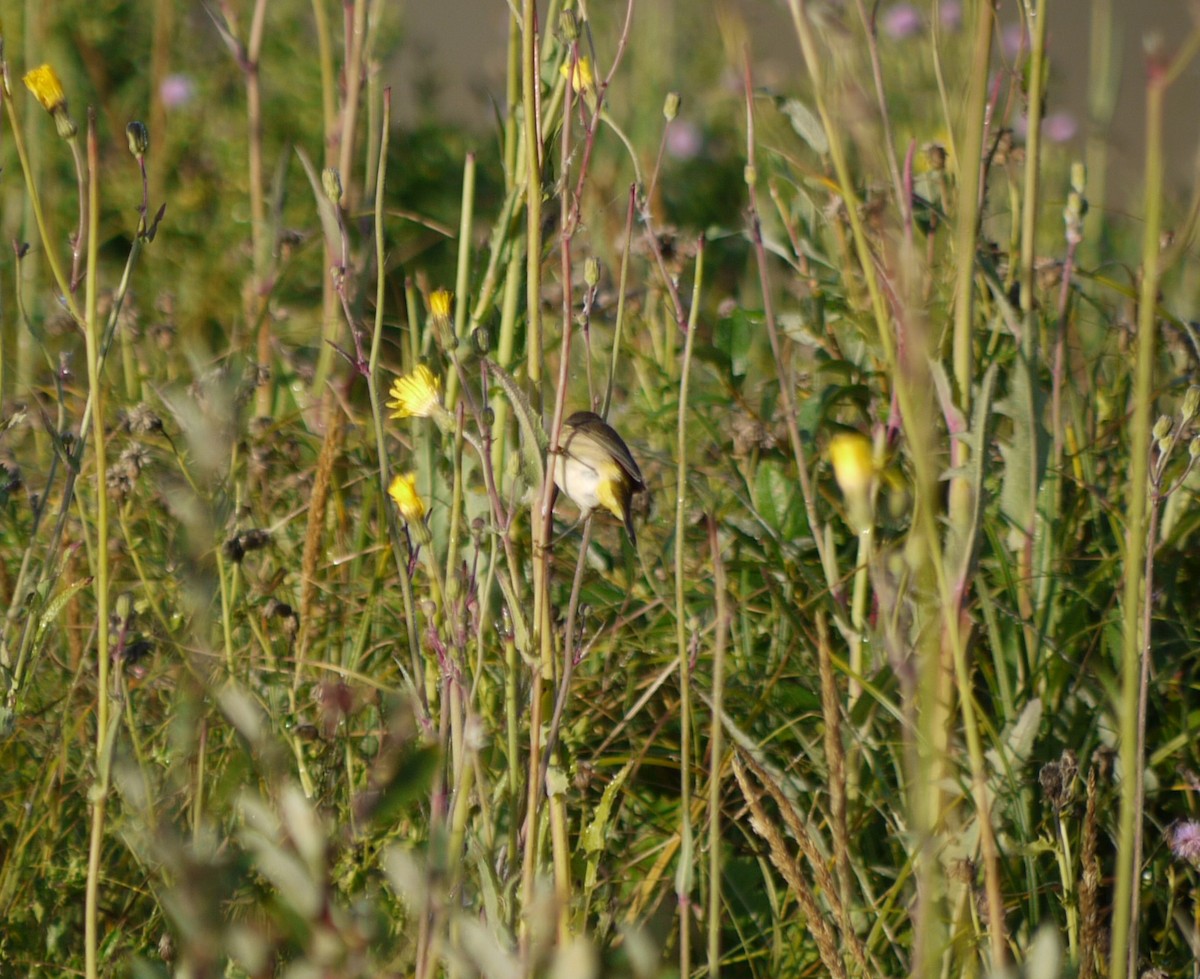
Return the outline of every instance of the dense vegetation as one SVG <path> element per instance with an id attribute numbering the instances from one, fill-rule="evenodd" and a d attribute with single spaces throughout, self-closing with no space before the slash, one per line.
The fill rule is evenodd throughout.
<path id="1" fill-rule="evenodd" d="M 1164 95 L 1200 44 L 1197 33 L 1147 51 L 1143 184 L 1118 213 L 1105 205 L 1103 135 L 1080 161 L 1054 142 L 1055 92 L 1046 57 L 1046 4 L 786 5 L 795 75 L 758 79 L 754 39 L 735 12 L 573 3 L 494 5 L 509 76 L 490 131 L 474 137 L 425 112 L 399 128 L 384 69 L 403 27 L 385 3 L 277 0 L 207 5 L 69 2 L 6 12 L 1 160 L 8 253 L 0 269 L 0 975 L 29 976 L 914 976 L 1186 974 L 1200 942 L 1194 461 L 1200 453 L 1193 206 L 1172 205 L 1163 187 Z M 636 543 L 602 508 L 587 519 L 545 479 L 563 450 L 563 420 L 579 408 L 604 414 L 629 445 L 648 487 L 633 498 Z M 1114 79 L 1097 77 L 1090 124 L 1099 135 Z M 1109 5 L 1096 4 L 1092 44 L 1110 44 Z"/>

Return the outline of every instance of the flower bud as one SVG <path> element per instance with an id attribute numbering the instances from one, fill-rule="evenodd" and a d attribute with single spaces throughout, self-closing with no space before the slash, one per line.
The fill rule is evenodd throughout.
<path id="1" fill-rule="evenodd" d="M 681 95 L 677 92 L 669 92 L 665 99 L 663 109 L 663 115 L 668 122 L 673 121 L 676 117 L 681 106 Z"/>
<path id="2" fill-rule="evenodd" d="M 126 129 L 127 140 L 130 153 L 137 159 L 142 159 L 149 150 L 149 135 L 147 127 L 141 122 L 136 120 L 128 123 Z"/>
<path id="3" fill-rule="evenodd" d="M 1197 414 L 1200 409 L 1200 386 L 1193 385 L 1188 388 L 1183 400 L 1182 411 L 1183 418 L 1185 422 L 1190 422 Z"/>
<path id="4" fill-rule="evenodd" d="M 416 488 L 416 473 L 408 473 L 394 477 L 388 489 L 388 494 L 396 504 L 401 517 L 414 532 L 418 541 L 423 544 L 429 543 L 429 532 L 424 523 L 426 507 Z"/>
<path id="5" fill-rule="evenodd" d="M 441 288 L 436 290 L 430 295 L 429 300 L 430 311 L 434 317 L 444 320 L 449 318 L 451 311 L 453 298 L 453 294 L 447 290 Z"/>
<path id="6" fill-rule="evenodd" d="M 1169 437 L 1173 429 L 1173 421 L 1168 415 L 1163 415 L 1158 418 L 1153 428 L 1153 437 L 1160 443 Z"/>
<path id="7" fill-rule="evenodd" d="M 336 207 L 340 206 L 343 198 L 343 188 L 340 173 L 336 168 L 325 168 L 322 172 L 322 186 L 327 199 Z"/>
<path id="8" fill-rule="evenodd" d="M 567 43 L 571 43 L 577 40 L 579 36 L 579 26 L 577 16 L 573 10 L 566 10 L 560 16 L 560 28 L 564 39 Z"/>
<path id="9" fill-rule="evenodd" d="M 600 276 L 600 264 L 598 259 L 594 256 L 588 258 L 585 263 L 584 277 L 587 285 L 593 289 L 597 286 Z"/>
<path id="10" fill-rule="evenodd" d="M 485 356 L 488 352 L 490 348 L 490 332 L 485 326 L 479 326 L 472 333 L 472 340 L 475 353 L 480 356 Z"/>
<path id="11" fill-rule="evenodd" d="M 1190 460 L 1195 461 L 1200 455 L 1200 436 L 1196 436 L 1190 441 L 1188 449 Z"/>
<path id="12" fill-rule="evenodd" d="M 1084 163 L 1080 161 L 1075 161 L 1072 165 L 1070 173 L 1070 181 L 1072 190 L 1078 194 L 1083 195 L 1086 184 L 1086 168 Z"/>

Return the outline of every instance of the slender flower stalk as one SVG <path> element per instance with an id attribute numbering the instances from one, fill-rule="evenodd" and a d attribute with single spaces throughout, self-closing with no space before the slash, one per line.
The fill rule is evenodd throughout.
<path id="1" fill-rule="evenodd" d="M 691 895 L 695 873 L 692 825 L 692 718 L 691 665 L 685 595 L 684 527 L 687 502 L 687 461 L 688 429 L 687 420 L 691 367 L 703 279 L 704 239 L 701 238 L 697 248 L 691 310 L 681 368 L 676 453 L 675 600 L 676 644 L 680 689 L 680 852 L 675 884 L 679 910 L 679 940 L 680 974 L 685 976 L 690 972 L 691 954 Z"/>
<path id="2" fill-rule="evenodd" d="M 89 385 L 93 398 L 93 455 L 95 472 L 96 546 L 95 592 L 97 621 L 96 728 L 96 780 L 91 790 L 92 816 L 85 907 L 85 969 L 88 979 L 95 979 L 99 973 L 99 928 L 98 924 L 100 860 L 104 832 L 109 778 L 110 747 L 116 730 L 110 730 L 109 713 L 109 554 L 107 472 L 104 412 L 101 384 L 102 333 L 98 312 L 98 293 L 96 277 L 98 226 L 98 153 L 93 113 L 89 112 L 87 145 L 89 169 L 88 190 L 90 208 L 87 288 L 85 298 L 85 338 Z"/>

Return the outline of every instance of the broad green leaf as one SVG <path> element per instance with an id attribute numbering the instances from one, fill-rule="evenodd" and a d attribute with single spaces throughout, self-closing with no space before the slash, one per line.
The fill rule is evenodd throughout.
<path id="1" fill-rule="evenodd" d="M 714 331 L 713 345 L 728 357 L 729 368 L 733 377 L 739 378 L 745 375 L 749 362 L 749 356 L 758 327 L 761 323 L 761 317 L 745 310 L 737 309 L 729 316 L 719 320 Z"/>
<path id="2" fill-rule="evenodd" d="M 521 432 L 522 461 L 532 486 L 541 486 L 544 476 L 543 458 L 550 442 L 540 421 L 536 416 L 526 396 L 513 376 L 493 362 L 488 361 L 487 365 L 493 378 L 500 384 L 511 404 Z"/>
<path id="3" fill-rule="evenodd" d="M 1008 396 L 996 405 L 996 410 L 1011 419 L 1011 435 L 1009 440 L 1000 442 L 999 447 L 1004 461 L 1000 499 L 1001 512 L 1010 529 L 1007 538 L 1008 546 L 1015 550 L 1023 546 L 1025 541 L 1034 531 L 1038 491 L 1046 463 L 1047 442 L 1041 423 L 1041 397 L 1034 385 L 1029 366 L 1019 357 L 1009 376 Z"/>
<path id="4" fill-rule="evenodd" d="M 781 111 L 789 120 L 794 130 L 818 155 L 825 156 L 829 150 L 828 140 L 820 119 L 803 103 L 795 99 L 787 99 L 781 107 Z"/>
<path id="5" fill-rule="evenodd" d="M 807 534 L 807 523 L 799 495 L 797 480 L 787 472 L 782 464 L 772 459 L 761 460 L 756 472 L 753 490 L 755 509 L 760 519 L 773 531 L 781 537 L 791 540 Z"/>

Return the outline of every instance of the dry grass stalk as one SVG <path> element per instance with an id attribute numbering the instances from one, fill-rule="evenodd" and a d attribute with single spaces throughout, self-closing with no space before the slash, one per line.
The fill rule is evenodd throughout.
<path id="1" fill-rule="evenodd" d="M 845 754 L 841 736 L 841 703 L 834 674 L 826 620 L 824 614 L 818 613 L 816 621 L 822 709 L 825 726 L 824 740 L 828 769 L 828 789 L 830 801 L 830 823 L 841 907 L 841 925 L 844 932 L 852 932 L 849 917 L 852 875 L 846 813 L 846 779 Z"/>
<path id="2" fill-rule="evenodd" d="M 1079 897 L 1081 930 L 1080 939 L 1080 957 L 1078 979 L 1090 979 L 1097 975 L 1097 962 L 1104 952 L 1103 928 L 1099 897 L 1100 875 L 1097 853 L 1097 845 L 1099 830 L 1097 819 L 1097 763 L 1093 762 L 1089 769 L 1087 784 L 1087 799 L 1082 835 L 1081 866 L 1082 870 Z"/>
<path id="3" fill-rule="evenodd" d="M 343 429 L 341 411 L 331 391 L 327 390 L 322 400 L 321 417 L 325 420 L 326 430 L 314 477 L 302 558 L 302 580 L 299 613 L 301 629 L 297 650 L 297 664 L 301 662 L 306 654 L 311 633 L 312 611 L 317 588 L 316 573 L 323 537 L 332 470 L 341 449 Z"/>
<path id="4" fill-rule="evenodd" d="M 767 817 L 759 792 L 751 785 L 747 776 L 745 762 L 739 752 L 733 759 L 734 773 L 751 813 L 751 824 L 756 833 L 767 843 L 771 861 L 790 887 L 806 919 L 807 928 L 815 940 L 821 959 L 830 975 L 838 979 L 846 979 L 847 974 L 837 948 L 836 937 L 811 888 L 800 872 L 797 861 L 789 854 L 787 845 L 777 826 Z"/>

